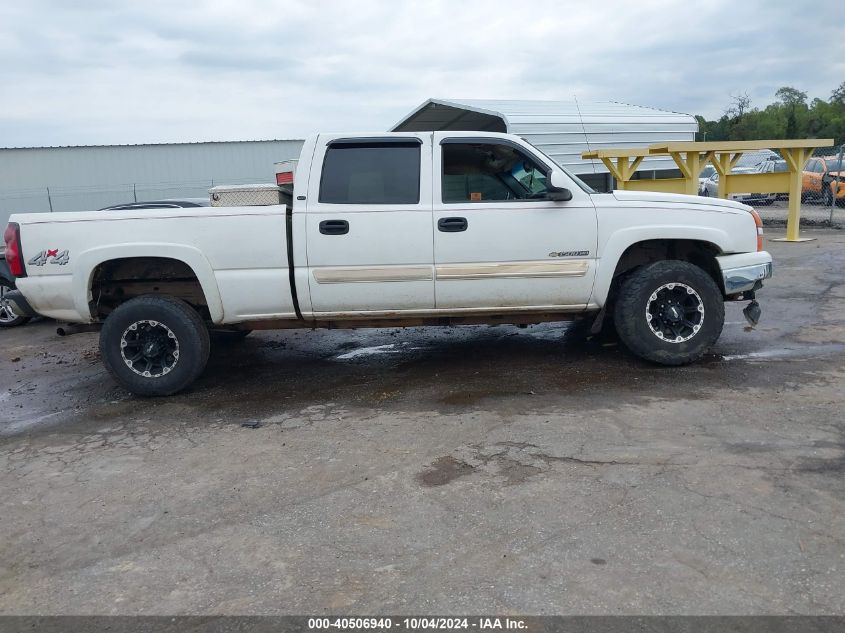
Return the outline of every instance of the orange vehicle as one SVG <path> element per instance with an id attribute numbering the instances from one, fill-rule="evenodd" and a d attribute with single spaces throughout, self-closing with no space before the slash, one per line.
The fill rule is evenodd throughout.
<path id="1" fill-rule="evenodd" d="M 802 178 L 802 200 L 814 199 L 821 200 L 824 205 L 831 205 L 834 195 L 834 188 L 838 206 L 845 204 L 845 157 L 840 164 L 838 156 L 827 156 L 825 157 L 815 157 L 808 160 L 804 167 Z M 837 188 L 837 175 L 840 181 Z"/>

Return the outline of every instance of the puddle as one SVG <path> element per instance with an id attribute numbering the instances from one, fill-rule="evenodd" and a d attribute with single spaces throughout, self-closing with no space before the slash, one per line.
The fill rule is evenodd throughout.
<path id="1" fill-rule="evenodd" d="M 809 359 L 841 352 L 845 349 L 845 345 L 838 344 L 830 345 L 806 347 L 794 348 L 780 348 L 761 350 L 742 354 L 722 355 L 720 360 L 729 362 L 738 360 L 759 361 L 786 359 L 794 359 L 802 356 Z"/>
<path id="2" fill-rule="evenodd" d="M 421 347 L 408 346 L 408 343 L 402 343 L 398 346 L 394 343 L 360 348 L 335 356 L 339 360 L 348 360 L 363 357 L 384 354 L 394 354 L 425 349 Z"/>
<path id="3" fill-rule="evenodd" d="M 433 487 L 445 485 L 458 478 L 472 474 L 474 470 L 471 465 L 463 461 L 450 456 L 446 456 L 436 459 L 427 470 L 417 475 L 418 481 L 423 485 L 429 487 Z"/>

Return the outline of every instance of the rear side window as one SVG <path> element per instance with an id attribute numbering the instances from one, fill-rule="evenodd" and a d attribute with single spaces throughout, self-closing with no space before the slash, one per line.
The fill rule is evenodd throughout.
<path id="1" fill-rule="evenodd" d="M 406 142 L 372 143 L 332 143 L 326 151 L 320 186 L 319 202 L 331 204 L 418 204 L 420 199 L 420 144 L 415 141 Z"/>

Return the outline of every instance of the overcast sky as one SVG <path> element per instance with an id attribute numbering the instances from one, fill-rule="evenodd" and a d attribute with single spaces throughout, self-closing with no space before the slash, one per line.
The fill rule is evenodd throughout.
<path id="1" fill-rule="evenodd" d="M 754 105 L 767 105 L 778 87 L 789 84 L 825 100 L 845 76 L 845 47 L 841 21 L 825 19 L 819 5 L 791 0 L 708 0 L 704 2 L 641 0 L 591 2 L 470 0 L 408 2 L 401 0 L 354 0 L 346 1 L 250 0 L 191 2 L 96 0 L 3 0 L 0 10 L 0 147 L 23 146 L 298 138 L 316 131 L 385 130 L 427 98 L 479 98 L 612 100 L 714 117 L 722 112 L 733 94 L 748 92 Z"/>

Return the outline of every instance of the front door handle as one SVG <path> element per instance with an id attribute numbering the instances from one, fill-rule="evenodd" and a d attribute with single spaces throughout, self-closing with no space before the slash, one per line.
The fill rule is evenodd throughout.
<path id="1" fill-rule="evenodd" d="M 319 223 L 319 230 L 321 234 L 328 235 L 343 235 L 349 233 L 349 225 L 348 221 L 342 220 L 324 220 Z"/>
<path id="2" fill-rule="evenodd" d="M 462 217 L 446 217 L 438 220 L 438 230 L 442 232 L 461 232 L 467 230 L 468 226 L 468 222 L 466 218 Z"/>

